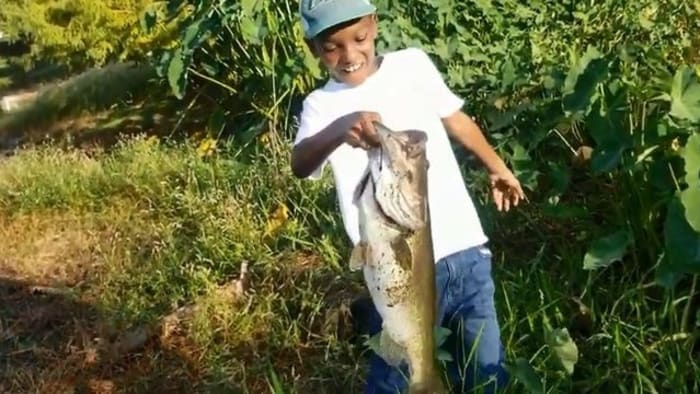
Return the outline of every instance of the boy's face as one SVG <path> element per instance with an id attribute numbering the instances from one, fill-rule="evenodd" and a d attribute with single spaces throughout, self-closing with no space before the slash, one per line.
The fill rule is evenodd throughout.
<path id="1" fill-rule="evenodd" d="M 375 71 L 375 40 L 377 32 L 376 15 L 370 15 L 334 27 L 324 32 L 308 43 L 312 52 L 319 58 L 335 79 L 348 85 L 355 86 L 360 84 Z"/>

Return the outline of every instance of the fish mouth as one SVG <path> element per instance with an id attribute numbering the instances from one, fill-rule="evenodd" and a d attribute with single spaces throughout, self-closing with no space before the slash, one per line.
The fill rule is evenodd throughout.
<path id="1" fill-rule="evenodd" d="M 379 213 L 386 222 L 400 231 L 416 231 L 425 225 L 419 214 L 413 210 L 419 209 L 411 197 L 404 194 L 399 190 L 403 188 L 395 185 L 409 185 L 413 176 L 410 169 L 402 167 L 399 163 L 406 160 L 401 157 L 415 155 L 412 151 L 412 146 L 423 143 L 427 137 L 424 132 L 411 130 L 395 133 L 380 122 L 375 121 L 374 125 L 377 133 L 379 145 L 370 151 L 370 160 L 375 164 L 370 166 L 370 176 L 374 185 L 375 199 Z M 388 192 L 393 196 L 378 196 L 380 183 L 385 187 L 390 187 L 380 180 L 389 175 L 392 184 L 398 189 L 393 192 Z M 417 149 L 416 153 L 420 154 L 421 150 Z"/>

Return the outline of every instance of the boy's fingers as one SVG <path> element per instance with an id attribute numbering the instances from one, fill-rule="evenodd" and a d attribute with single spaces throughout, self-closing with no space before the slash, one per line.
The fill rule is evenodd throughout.
<path id="1" fill-rule="evenodd" d="M 493 194 L 494 201 L 499 211 L 502 209 L 503 200 L 502 197 L 502 193 L 496 187 L 495 189 L 494 187 L 492 195 Z"/>
<path id="2" fill-rule="evenodd" d="M 353 129 L 346 139 L 346 143 L 353 147 L 353 148 L 364 147 L 364 141 L 359 137 L 357 132 Z"/>
<path id="3" fill-rule="evenodd" d="M 368 117 L 363 119 L 362 123 L 364 140 L 371 143 L 375 145 L 379 145 L 379 140 L 371 118 L 372 117 Z"/>

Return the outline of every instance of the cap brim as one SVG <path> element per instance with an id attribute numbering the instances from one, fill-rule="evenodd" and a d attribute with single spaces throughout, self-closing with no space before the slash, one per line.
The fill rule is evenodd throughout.
<path id="1" fill-rule="evenodd" d="M 376 12 L 376 7 L 371 4 L 358 2 L 355 6 L 347 7 L 342 10 L 342 12 L 337 12 L 337 10 L 330 10 L 322 17 L 323 23 L 315 23 L 305 34 L 306 38 L 313 38 L 317 36 L 332 27 L 351 20 L 369 15 Z"/>

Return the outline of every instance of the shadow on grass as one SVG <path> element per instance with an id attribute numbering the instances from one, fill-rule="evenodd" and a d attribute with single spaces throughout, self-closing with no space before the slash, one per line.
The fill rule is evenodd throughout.
<path id="1" fill-rule="evenodd" d="M 8 114 L 0 115 L 0 143 L 6 149 L 27 143 L 36 143 L 68 137 L 71 141 L 87 141 L 98 142 L 102 139 L 111 140 L 117 138 L 113 134 L 132 134 L 136 132 L 147 132 L 153 129 L 159 135 L 181 123 L 182 102 L 169 98 L 166 90 L 159 86 L 155 71 L 149 66 L 130 63 L 122 63 L 89 70 L 62 82 L 54 84 L 40 90 L 36 98 L 25 106 Z"/>
<path id="2" fill-rule="evenodd" d="M 199 100 L 191 106 L 170 96 L 167 89 L 161 85 L 150 67 L 133 64 L 115 64 L 103 68 L 90 70 L 63 82 L 43 89 L 33 101 L 17 111 L 0 116 L 0 149 L 8 153 L 23 145 L 49 142 L 86 148 L 96 147 L 109 148 L 122 138 L 142 134 L 178 139 L 193 131 L 204 130 L 211 113 L 206 100 Z"/>
<path id="3" fill-rule="evenodd" d="M 184 109 L 182 103 L 166 97 L 162 97 L 129 105 L 120 106 L 110 110 L 73 117 L 51 124 L 44 130 L 43 134 L 23 142 L 32 143 L 38 143 L 49 140 L 87 149 L 98 147 L 108 149 L 124 138 L 143 134 L 160 137 L 170 137 L 173 141 L 177 140 L 188 132 L 205 129 L 206 115 L 201 116 L 191 115 L 196 112 L 202 112 L 206 110 L 200 105 L 188 110 Z"/>
<path id="4" fill-rule="evenodd" d="M 13 91 L 34 89 L 38 86 L 45 84 L 51 83 L 67 76 L 68 72 L 68 68 L 64 65 L 51 64 L 47 63 L 39 63 L 26 70 L 20 63 L 11 58 L 0 59 L 0 95 L 4 95 Z"/>
<path id="5" fill-rule="evenodd" d="M 100 352 L 99 338 L 109 337 L 111 333 L 107 324 L 100 320 L 98 312 L 89 303 L 72 296 L 70 291 L 42 287 L 22 281 L 0 276 L 0 393 L 23 393 L 92 392 L 106 393 L 126 390 L 130 392 L 191 392 L 197 380 L 198 370 L 193 361 L 173 351 L 167 351 L 157 344 L 147 343 L 141 351 L 115 359 L 109 359 Z"/>

